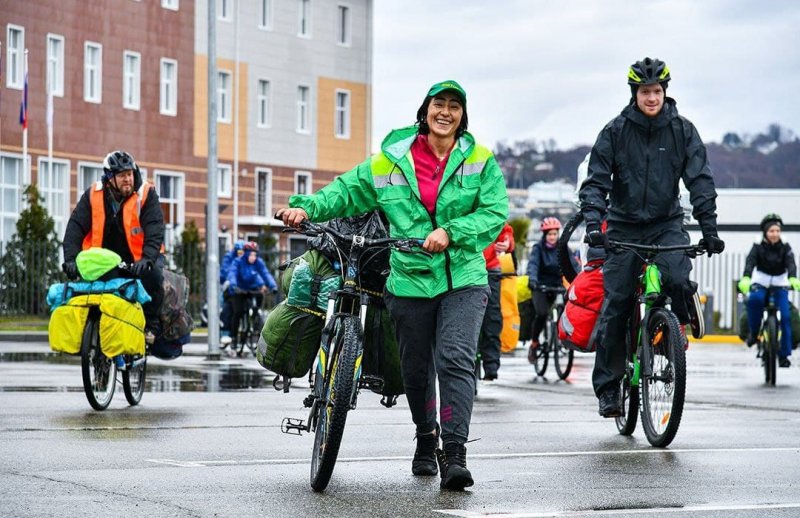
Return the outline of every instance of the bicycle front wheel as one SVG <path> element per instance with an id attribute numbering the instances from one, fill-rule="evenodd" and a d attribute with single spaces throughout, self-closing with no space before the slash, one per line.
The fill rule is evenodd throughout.
<path id="1" fill-rule="evenodd" d="M 142 398 L 145 386 L 146 366 L 146 356 L 134 356 L 129 357 L 130 361 L 125 371 L 122 372 L 122 376 L 123 388 L 126 399 L 131 406 L 138 405 Z"/>
<path id="2" fill-rule="evenodd" d="M 562 380 L 566 380 L 570 373 L 573 365 L 574 355 L 574 351 L 562 343 L 558 336 L 557 331 L 556 323 L 553 321 L 551 332 L 551 347 L 553 350 L 555 368 L 558 376 Z"/>
<path id="3" fill-rule="evenodd" d="M 678 320 L 672 312 L 662 308 L 656 308 L 648 319 L 648 341 L 642 345 L 647 349 L 642 355 L 641 401 L 642 407 L 642 422 L 646 437 L 652 446 L 665 447 L 671 443 L 677 433 L 681 420 L 685 397 L 686 369 L 685 353 Z"/>
<path id="4" fill-rule="evenodd" d="M 764 363 L 765 375 L 765 381 L 767 385 L 775 386 L 776 379 L 779 343 L 778 342 L 778 331 L 777 320 L 774 315 L 769 315 L 766 322 L 765 331 L 765 335 L 762 339 L 762 358 Z"/>
<path id="5" fill-rule="evenodd" d="M 81 361 L 83 385 L 87 399 L 94 410 L 103 410 L 108 407 L 113 397 L 116 384 L 116 365 L 113 359 L 106 356 L 101 352 L 99 334 L 99 312 L 92 310 L 88 315 L 83 334 L 81 348 Z"/>
<path id="6" fill-rule="evenodd" d="M 624 414 L 615 418 L 615 422 L 620 435 L 629 436 L 635 431 L 638 419 L 640 391 L 638 385 L 632 385 L 633 368 L 631 365 L 621 381 L 622 406 Z"/>
<path id="7" fill-rule="evenodd" d="M 345 426 L 347 414 L 351 406 L 356 384 L 356 365 L 358 357 L 362 354 L 362 335 L 358 318 L 354 316 L 348 316 L 339 321 L 331 340 L 332 347 L 328 346 L 328 351 L 334 350 L 335 357 L 331 358 L 328 363 L 331 367 L 322 383 L 317 397 L 315 438 L 311 464 L 311 485 L 314 491 L 321 492 L 327 487 L 335 465 Z"/>

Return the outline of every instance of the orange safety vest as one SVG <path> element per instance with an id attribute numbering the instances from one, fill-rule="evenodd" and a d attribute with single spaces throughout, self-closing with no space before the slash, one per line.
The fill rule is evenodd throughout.
<path id="1" fill-rule="evenodd" d="M 148 183 L 144 183 L 139 192 L 135 192 L 123 205 L 123 224 L 127 243 L 135 261 L 139 261 L 142 257 L 143 248 L 145 235 L 139 220 L 140 211 L 146 200 L 149 191 L 152 186 Z M 90 195 L 90 202 L 92 214 L 92 226 L 90 232 L 85 236 L 82 246 L 83 250 L 93 247 L 102 247 L 103 236 L 105 224 L 105 212 L 103 186 L 101 181 L 97 181 Z"/>

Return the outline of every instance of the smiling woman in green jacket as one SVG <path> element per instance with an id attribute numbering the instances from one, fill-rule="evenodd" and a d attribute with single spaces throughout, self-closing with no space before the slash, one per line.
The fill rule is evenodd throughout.
<path id="1" fill-rule="evenodd" d="M 404 387 L 416 430 L 417 447 L 412 464 L 413 475 L 437 475 L 437 456 L 444 489 L 460 490 L 474 483 L 466 464 L 466 449 L 474 395 L 473 366 L 482 319 L 489 294 L 483 250 L 497 237 L 508 215 L 508 201 L 503 175 L 492 153 L 467 132 L 466 92 L 453 80 L 433 84 L 425 97 L 413 126 L 391 131 L 382 143 L 381 151 L 341 176 L 315 194 L 291 196 L 288 207 L 276 213 L 287 225 L 295 226 L 306 219 L 319 222 L 381 209 L 389 221 L 392 238 L 424 238 L 423 249 L 433 254 L 430 258 L 417 254 L 391 253 L 385 300 L 398 334 Z M 436 376 L 440 394 L 439 417 L 437 421 Z M 438 451 L 440 438 L 444 448 Z"/>

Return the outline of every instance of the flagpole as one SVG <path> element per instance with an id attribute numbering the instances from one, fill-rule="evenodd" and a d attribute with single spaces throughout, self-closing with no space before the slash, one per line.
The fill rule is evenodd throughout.
<path id="1" fill-rule="evenodd" d="M 48 68 L 47 79 L 47 101 L 46 118 L 48 138 L 48 171 L 52 179 L 53 177 L 53 170 L 52 166 L 53 152 L 53 105 L 52 76 L 51 78 L 52 72 Z"/>
<path id="2" fill-rule="evenodd" d="M 23 159 L 25 178 L 24 176 L 24 181 L 31 182 L 30 169 L 30 165 L 28 160 L 27 147 L 28 142 L 27 141 L 28 134 L 27 127 L 27 104 L 26 93 L 28 69 L 28 49 L 26 48 L 24 52 L 24 71 L 23 76 L 25 83 L 23 87 L 23 105 L 25 121 L 23 128 Z"/>

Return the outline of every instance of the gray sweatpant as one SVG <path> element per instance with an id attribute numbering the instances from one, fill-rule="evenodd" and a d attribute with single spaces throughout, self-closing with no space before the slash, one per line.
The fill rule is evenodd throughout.
<path id="1" fill-rule="evenodd" d="M 431 299 L 397 297 L 386 291 L 385 296 L 386 305 L 394 322 L 401 356 L 401 369 L 407 401 L 418 433 L 427 433 L 435 428 L 437 420 L 436 377 L 439 384 L 441 437 L 443 443 L 450 442 L 464 444 L 468 438 L 474 395 L 474 367 L 478 338 L 489 294 L 489 286 L 475 286 L 448 292 Z"/>

